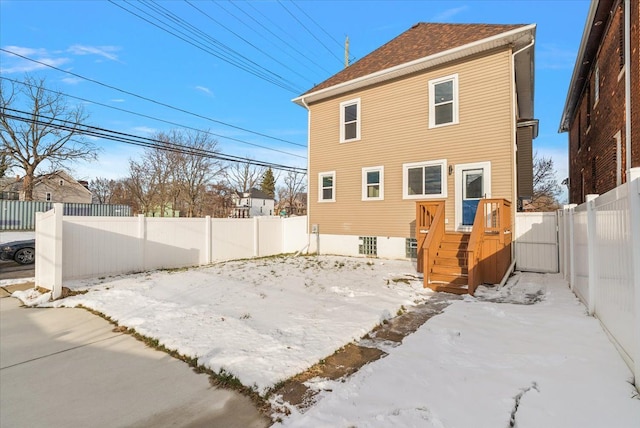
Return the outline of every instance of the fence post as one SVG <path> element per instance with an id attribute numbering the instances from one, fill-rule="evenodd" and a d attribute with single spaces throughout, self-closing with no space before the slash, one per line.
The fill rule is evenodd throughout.
<path id="1" fill-rule="evenodd" d="M 569 236 L 568 242 L 569 248 L 569 265 L 570 263 L 569 277 L 570 287 L 572 291 L 574 291 L 575 285 L 575 258 L 574 235 L 574 208 L 578 205 L 574 204 L 568 204 L 566 212 L 569 217 L 569 228 L 568 226 Z"/>
<path id="2" fill-rule="evenodd" d="M 206 258 L 206 264 L 212 264 L 212 233 L 211 220 L 211 216 L 207 215 L 205 218 L 205 228 L 206 242 L 205 246 Z"/>
<path id="3" fill-rule="evenodd" d="M 634 365 L 633 369 L 635 380 L 635 387 L 640 392 L 640 167 L 630 169 L 629 179 L 627 183 L 628 189 L 629 217 L 629 227 L 631 246 L 631 257 L 633 273 L 634 304 L 635 326 L 635 348 L 633 357 Z"/>
<path id="4" fill-rule="evenodd" d="M 54 300 L 62 296 L 62 262 L 63 240 L 63 203 L 55 203 L 53 207 L 54 211 L 54 252 L 53 256 L 54 264 L 54 278 L 52 290 L 52 299 Z"/>
<path id="5" fill-rule="evenodd" d="M 138 214 L 138 244 L 139 248 L 138 253 L 139 254 L 138 269 L 141 273 L 145 271 L 145 259 L 146 237 L 146 220 L 144 214 Z"/>
<path id="6" fill-rule="evenodd" d="M 597 240 L 595 199 L 599 196 L 595 194 L 586 194 L 587 212 L 587 236 L 588 268 L 588 311 L 589 315 L 594 315 L 596 306 L 596 288 L 598 283 L 597 264 L 597 249 L 598 245 Z"/>

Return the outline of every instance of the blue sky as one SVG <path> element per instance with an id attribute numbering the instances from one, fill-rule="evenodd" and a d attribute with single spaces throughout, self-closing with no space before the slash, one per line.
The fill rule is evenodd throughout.
<path id="1" fill-rule="evenodd" d="M 306 166 L 307 111 L 290 100 L 343 68 L 345 36 L 349 36 L 351 57 L 360 58 L 419 22 L 537 24 L 535 113 L 540 122 L 540 135 L 534 142 L 534 150 L 554 158 L 560 180 L 566 176 L 567 135 L 556 133 L 589 5 L 585 0 L 559 1 L 264 1 L 238 2 L 192 0 L 145 2 L 0 0 L 0 46 L 5 49 L 126 91 L 122 92 L 0 52 L 1 77 L 20 80 L 26 72 L 46 78 L 51 88 L 78 97 L 222 135 L 265 147 L 261 148 L 220 137 L 219 149 L 225 153 L 294 166 Z M 167 123 L 85 102 L 91 125 L 142 136 L 176 127 Z M 139 154 L 139 148 L 109 141 L 96 141 L 103 149 L 97 163 L 76 165 L 73 169 L 77 178 L 91 179 L 97 176 L 116 178 L 126 176 L 127 160 Z M 209 43 L 200 49 L 135 16 L 131 12 L 147 18 L 158 11 L 172 16 L 191 28 L 182 37 Z M 254 74 L 267 73 L 279 86 L 231 65 L 215 55 L 239 55 Z M 187 114 L 131 95 L 139 95 L 195 114 Z M 268 138 L 224 125 L 219 122 L 254 131 L 286 141 Z M 221 54 L 213 49 L 228 49 Z"/>

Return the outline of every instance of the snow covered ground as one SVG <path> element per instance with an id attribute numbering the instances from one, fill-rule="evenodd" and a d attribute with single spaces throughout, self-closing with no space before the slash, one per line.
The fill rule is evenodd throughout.
<path id="1" fill-rule="evenodd" d="M 281 424 L 287 427 L 507 427 L 640 427 L 640 399 L 631 384 L 632 374 L 606 336 L 597 320 L 586 315 L 585 309 L 557 275 L 519 274 L 504 288 L 497 292 L 480 288 L 478 295 L 496 302 L 488 302 L 472 297 L 451 304 L 444 313 L 431 319 L 414 334 L 407 337 L 401 346 L 390 350 L 390 355 L 366 366 L 345 382 L 324 381 L 321 388 L 332 392 L 321 392 L 319 402 L 303 414 L 295 412 Z"/>
<path id="2" fill-rule="evenodd" d="M 336 257 L 279 257 L 273 258 L 222 263 L 212 267 L 187 270 L 167 271 L 63 284 L 73 289 L 90 289 L 89 293 L 53 302 L 54 307 L 83 305 L 103 313 L 146 336 L 158 339 L 160 343 L 185 355 L 198 358 L 198 362 L 217 372 L 221 369 L 236 376 L 244 385 L 254 387 L 262 394 L 277 383 L 301 372 L 349 342 L 361 337 L 384 320 L 393 317 L 401 306 L 407 307 L 425 301 L 433 293 L 423 288 L 411 263 L 404 261 L 386 261 Z"/>
<path id="3" fill-rule="evenodd" d="M 390 355 L 366 366 L 345 381 L 314 380 L 312 387 L 319 389 L 318 402 L 304 413 L 294 410 L 281 424 L 288 427 L 390 427 L 640 427 L 640 400 L 630 382 L 633 376 L 604 333 L 598 321 L 588 314 L 558 275 L 518 274 L 501 290 L 479 288 L 476 296 L 452 303 L 444 313 L 433 318 L 395 348 L 384 349 Z M 299 373 L 352 340 L 357 339 L 386 318 L 394 316 L 402 304 L 406 307 L 427 300 L 432 294 L 415 278 L 413 266 L 407 262 L 335 257 L 298 257 L 229 262 L 205 268 L 149 273 L 64 284 L 72 289 L 89 289 L 88 293 L 45 304 L 57 306 L 83 305 L 99 311 L 181 353 L 199 358 L 199 362 L 217 371 L 222 369 L 237 376 L 243 384 L 264 392 L 279 381 Z"/>

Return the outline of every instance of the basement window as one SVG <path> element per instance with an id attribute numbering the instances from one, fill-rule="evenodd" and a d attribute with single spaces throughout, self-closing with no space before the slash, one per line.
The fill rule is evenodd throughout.
<path id="1" fill-rule="evenodd" d="M 372 256 L 377 256 L 377 237 L 359 237 L 359 254 L 363 255 Z"/>
<path id="2" fill-rule="evenodd" d="M 406 258 L 417 259 L 417 239 L 415 238 L 406 238 L 405 248 L 405 252 Z"/>

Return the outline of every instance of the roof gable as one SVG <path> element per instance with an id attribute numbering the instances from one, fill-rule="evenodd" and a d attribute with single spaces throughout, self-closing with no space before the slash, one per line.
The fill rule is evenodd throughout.
<path id="1" fill-rule="evenodd" d="M 455 24 L 418 23 L 392 40 L 303 94 L 303 96 L 381 71 L 466 45 L 523 27 L 525 25 Z"/>

